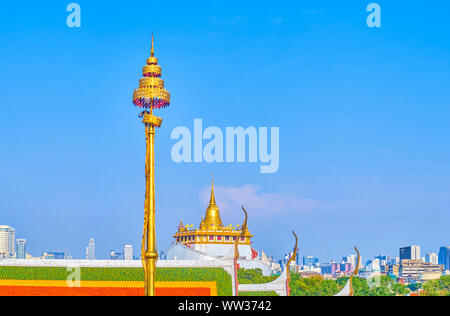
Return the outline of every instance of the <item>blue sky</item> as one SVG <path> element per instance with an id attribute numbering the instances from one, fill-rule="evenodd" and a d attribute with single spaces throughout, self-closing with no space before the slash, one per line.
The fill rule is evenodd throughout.
<path id="1" fill-rule="evenodd" d="M 168 249 L 179 221 L 198 225 L 206 207 L 210 178 L 213 173 L 217 186 L 217 198 L 224 222 L 236 224 L 241 222 L 240 204 L 245 203 L 250 213 L 249 227 L 254 236 L 254 247 L 278 257 L 292 247 L 291 229 L 299 234 L 301 255 L 314 255 L 324 260 L 337 259 L 352 252 L 352 247 L 357 244 L 365 258 L 383 253 L 397 255 L 399 247 L 414 243 L 422 245 L 423 252 L 437 251 L 439 246 L 449 243 L 450 197 L 450 23 L 448 19 L 449 3 L 443 0 L 428 6 L 421 1 L 375 1 L 381 5 L 382 28 L 372 29 L 366 25 L 368 1 L 343 1 L 175 1 L 167 2 L 137 1 L 80 1 L 82 28 L 71 29 L 66 26 L 68 1 L 47 2 L 35 1 L 2 3 L 0 14 L 1 69 L 0 84 L 0 224 L 13 225 L 19 238 L 27 238 L 29 251 L 35 256 L 50 250 L 68 250 L 74 257 L 83 257 L 89 238 L 96 239 L 98 258 L 107 257 L 109 249 L 120 249 L 124 243 L 132 243 L 137 251 L 142 233 L 144 188 L 144 129 L 130 101 L 149 53 L 151 33 L 155 33 L 156 52 L 167 88 L 172 94 L 172 106 L 157 113 L 164 118 L 163 126 L 157 133 L 157 235 L 159 249 Z M 193 127 L 194 118 L 202 118 L 204 126 L 276 126 L 280 127 L 280 170 L 274 174 L 260 174 L 257 164 L 177 164 L 171 161 L 171 131 L 178 126 Z"/>

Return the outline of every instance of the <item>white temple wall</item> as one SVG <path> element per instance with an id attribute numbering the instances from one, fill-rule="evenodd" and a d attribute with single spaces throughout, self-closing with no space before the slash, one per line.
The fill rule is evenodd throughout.
<path id="1" fill-rule="evenodd" d="M 198 262 L 203 260 L 206 261 L 221 261 L 219 256 L 215 257 L 207 255 L 199 250 L 196 250 L 181 244 L 177 244 L 172 247 L 168 252 L 167 257 L 168 260 L 175 260 L 180 261 L 193 260 Z M 264 276 L 270 276 L 272 272 L 270 265 L 266 264 L 260 260 L 251 260 L 251 248 L 247 245 L 240 245 L 239 247 L 240 255 L 243 256 L 242 253 L 247 250 L 250 250 L 250 255 L 246 254 L 249 259 L 241 259 L 237 261 L 240 267 L 244 269 L 261 269 Z M 224 257 L 223 252 L 227 255 L 234 255 L 234 246 L 231 247 L 224 247 L 219 250 L 224 251 L 219 254 Z M 220 245 L 223 246 L 228 246 L 226 245 Z M 202 248 L 198 247 L 201 249 L 206 249 Z"/>
<path id="2" fill-rule="evenodd" d="M 206 253 L 200 252 L 181 244 L 176 244 L 168 250 L 167 255 L 167 260 L 191 260 L 198 261 L 203 260 L 207 261 L 212 260 L 216 260 L 217 258 L 213 256 L 208 256 L 208 254 Z"/>
<path id="3" fill-rule="evenodd" d="M 234 244 L 195 244 L 194 249 L 212 256 L 218 257 L 222 257 L 226 256 L 232 252 L 234 253 Z M 245 258 L 247 260 L 252 260 L 252 253 L 250 245 L 238 245 L 239 255 L 241 258 Z"/>

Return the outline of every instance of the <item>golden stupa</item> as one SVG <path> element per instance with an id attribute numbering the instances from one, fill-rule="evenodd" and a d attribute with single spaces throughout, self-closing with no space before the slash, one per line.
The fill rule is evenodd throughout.
<path id="1" fill-rule="evenodd" d="M 214 191 L 214 181 L 212 181 L 211 194 L 210 201 L 206 211 L 206 215 L 200 226 L 212 228 L 211 227 L 217 228 L 215 227 L 223 227 L 222 221 L 220 217 L 220 212 L 218 206 L 216 205 Z"/>
<path id="2" fill-rule="evenodd" d="M 207 207 L 205 216 L 201 221 L 198 229 L 193 229 L 191 225 L 184 225 L 182 220 L 177 232 L 174 236 L 176 243 L 180 243 L 195 248 L 195 245 L 206 244 L 215 244 L 234 245 L 234 243 L 239 237 L 238 243 L 241 245 L 251 245 L 251 240 L 252 236 L 247 228 L 246 228 L 244 236 L 239 238 L 241 230 L 239 225 L 234 226 L 232 225 L 224 226 L 221 219 L 219 207 L 217 207 L 214 190 L 214 182 L 212 180 L 210 201 Z"/>

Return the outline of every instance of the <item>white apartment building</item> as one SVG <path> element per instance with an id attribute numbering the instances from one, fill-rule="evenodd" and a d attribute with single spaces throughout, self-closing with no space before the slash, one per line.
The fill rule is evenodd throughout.
<path id="1" fill-rule="evenodd" d="M 352 265 L 353 269 L 356 267 L 357 263 L 357 256 L 354 254 L 348 256 L 344 258 L 343 258 L 344 263 L 348 263 Z"/>
<path id="2" fill-rule="evenodd" d="M 95 242 L 93 238 L 91 238 L 87 247 L 86 248 L 86 259 L 89 260 L 95 260 Z"/>
<path id="3" fill-rule="evenodd" d="M 381 271 L 381 269 L 380 260 L 377 258 L 374 259 L 369 261 L 367 265 L 366 266 L 367 270 L 373 272 L 377 272 Z"/>
<path id="4" fill-rule="evenodd" d="M 438 264 L 438 255 L 435 253 L 428 253 L 425 257 L 425 261 L 426 263 L 430 263 L 436 265 Z"/>
<path id="5" fill-rule="evenodd" d="M 126 244 L 125 243 L 123 252 L 124 256 L 124 260 L 133 260 L 133 249 L 132 245 Z"/>
<path id="6" fill-rule="evenodd" d="M 0 225 L 0 258 L 4 258 L 9 259 L 15 258 L 15 231 L 12 227 L 3 225 Z"/>

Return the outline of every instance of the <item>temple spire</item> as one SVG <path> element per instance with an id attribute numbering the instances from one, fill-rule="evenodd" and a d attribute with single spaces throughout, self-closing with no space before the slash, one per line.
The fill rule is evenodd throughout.
<path id="1" fill-rule="evenodd" d="M 152 32 L 152 38 L 151 53 L 151 57 L 154 57 L 154 36 Z"/>
<path id="2" fill-rule="evenodd" d="M 211 194 L 210 201 L 209 205 L 211 206 L 215 206 L 216 204 L 215 200 L 214 187 L 214 179 L 212 179 Z"/>
<path id="3" fill-rule="evenodd" d="M 208 206 L 206 211 L 206 215 L 204 219 L 204 222 L 207 228 L 218 227 L 222 227 L 223 225 L 220 216 L 219 208 L 216 204 L 214 190 L 214 180 L 212 180 L 211 190 L 211 194 L 209 206 Z"/>

